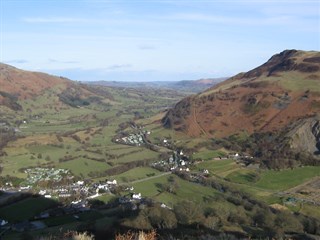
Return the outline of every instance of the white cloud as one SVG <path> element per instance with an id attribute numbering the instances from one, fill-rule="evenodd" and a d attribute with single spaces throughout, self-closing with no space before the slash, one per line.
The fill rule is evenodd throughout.
<path id="1" fill-rule="evenodd" d="M 23 59 L 12 59 L 14 60 L 10 60 L 4 61 L 5 63 L 12 64 L 12 63 L 15 64 L 22 64 L 27 63 L 30 61 Z"/>
<path id="2" fill-rule="evenodd" d="M 130 64 L 116 64 L 114 65 L 109 66 L 105 69 L 109 70 L 113 70 L 124 69 L 130 68 L 133 66 Z"/>
<path id="3" fill-rule="evenodd" d="M 80 63 L 77 61 L 64 61 L 50 58 L 47 60 L 51 63 L 62 63 L 67 64 Z"/>

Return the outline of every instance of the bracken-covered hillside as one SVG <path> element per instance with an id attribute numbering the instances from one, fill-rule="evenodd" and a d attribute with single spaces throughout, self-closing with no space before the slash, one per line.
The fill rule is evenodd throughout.
<path id="1" fill-rule="evenodd" d="M 316 113 L 320 112 L 320 52 L 312 51 L 286 50 L 273 56 L 264 64 L 246 73 L 241 73 L 199 94 L 188 97 L 177 103 L 173 109 L 169 110 L 163 120 L 164 126 L 181 131 L 193 136 L 224 137 L 239 133 L 251 134 L 255 132 L 276 132 L 293 123 L 299 119 L 313 117 Z"/>

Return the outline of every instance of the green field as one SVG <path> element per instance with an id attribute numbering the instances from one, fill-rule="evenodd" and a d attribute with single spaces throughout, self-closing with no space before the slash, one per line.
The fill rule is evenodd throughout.
<path id="1" fill-rule="evenodd" d="M 22 221 L 28 219 L 30 219 L 45 210 L 58 204 L 56 201 L 50 199 L 42 198 L 38 197 L 40 198 L 28 198 L 24 200 L 22 200 L 14 204 L 4 207 L 0 208 L 0 217 L 1 219 L 5 219 L 11 222 L 15 222 Z"/>
<path id="2" fill-rule="evenodd" d="M 320 86 L 318 83 L 317 79 L 306 79 L 304 75 L 297 71 L 293 72 L 286 72 L 282 73 L 281 81 L 279 81 L 282 87 L 294 91 L 305 91 L 307 90 L 319 92 L 320 90 Z M 276 78 L 275 76 L 274 79 L 270 79 L 271 81 L 280 79 L 280 77 Z"/>
<path id="3" fill-rule="evenodd" d="M 195 154 L 193 156 L 194 159 L 198 159 L 198 158 L 206 161 L 208 160 L 212 160 L 214 158 L 221 157 L 225 157 L 226 155 L 226 153 L 222 151 L 216 150 L 218 151 L 212 151 L 207 150 L 198 152 Z"/>
<path id="4" fill-rule="evenodd" d="M 207 169 L 209 172 L 209 174 L 214 174 L 221 177 L 225 177 L 228 175 L 232 172 L 237 171 L 242 167 L 236 163 L 233 159 L 227 159 L 225 160 L 215 160 L 205 161 L 200 163 L 196 165 L 197 169 L 201 170 L 203 169 Z"/>
<path id="5" fill-rule="evenodd" d="M 9 143 L 5 150 L 6 156 L 0 157 L 3 168 L 2 174 L 24 178 L 28 177 L 21 169 L 46 166 L 69 169 L 77 176 L 87 177 L 90 172 L 102 172 L 111 167 L 106 161 L 115 166 L 130 162 L 146 159 L 158 160 L 159 153 L 140 147 L 136 147 L 113 143 L 112 139 L 117 133 L 120 124 L 133 120 L 137 112 L 143 118 L 152 116 L 158 111 L 159 107 L 174 103 L 183 96 L 173 92 L 152 90 L 140 92 L 132 89 L 125 92 L 116 88 L 104 88 L 107 92 L 113 96 L 113 100 L 105 99 L 106 105 L 93 103 L 88 106 L 76 108 L 61 103 L 56 94 L 61 92 L 58 86 L 46 91 L 40 96 L 20 101 L 24 111 L 13 113 L 12 119 L 19 120 L 25 119 L 26 123 L 21 123 L 19 135 L 24 138 Z M 59 134 L 60 139 L 56 138 Z M 72 159 L 66 161 L 63 159 Z"/>
<path id="6" fill-rule="evenodd" d="M 219 193 L 215 189 L 186 181 L 173 175 L 168 176 L 163 176 L 134 184 L 134 191 L 143 195 L 141 196 L 151 197 L 159 201 L 168 204 L 166 205 L 171 205 L 184 200 L 188 200 L 201 203 L 207 198 L 210 199 L 217 195 Z M 169 193 L 165 191 L 162 191 L 160 185 L 169 183 L 169 177 L 173 177 L 176 185 L 177 185 L 175 193 Z"/>
<path id="7" fill-rule="evenodd" d="M 274 190 L 285 190 L 292 187 L 296 186 L 316 176 L 320 176 L 320 166 L 307 166 L 299 168 L 278 171 L 272 170 L 266 171 L 261 174 L 261 178 L 255 185 L 262 188 Z"/>
<path id="8" fill-rule="evenodd" d="M 120 183 L 126 183 L 130 184 L 131 181 L 147 178 L 151 176 L 156 176 L 160 174 L 161 174 L 161 172 L 153 168 L 149 167 L 137 167 L 139 168 L 135 168 L 128 171 L 115 176 L 114 178 Z"/>

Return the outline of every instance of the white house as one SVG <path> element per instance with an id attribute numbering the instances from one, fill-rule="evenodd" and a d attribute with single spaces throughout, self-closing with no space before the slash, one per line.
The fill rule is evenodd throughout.
<path id="1" fill-rule="evenodd" d="M 84 181 L 77 181 L 77 185 L 81 186 L 84 185 Z"/>
<path id="2" fill-rule="evenodd" d="M 128 187 L 124 190 L 127 191 L 133 191 L 134 189 L 134 187 L 132 186 L 130 187 Z"/>
<path id="3" fill-rule="evenodd" d="M 0 226 L 3 226 L 7 224 L 8 222 L 9 221 L 1 220 L 0 218 Z"/>
<path id="4" fill-rule="evenodd" d="M 117 185 L 117 181 L 115 180 L 111 181 L 107 181 L 107 184 L 112 185 Z"/>
<path id="5" fill-rule="evenodd" d="M 139 194 L 132 194 L 132 199 L 140 200 L 141 198 L 141 193 L 137 193 Z"/>
<path id="6" fill-rule="evenodd" d="M 41 195 L 46 195 L 46 190 L 40 190 L 39 193 Z"/>
<path id="7" fill-rule="evenodd" d="M 104 185 L 100 184 L 99 184 L 97 188 L 99 189 L 103 189 L 108 190 L 108 184 L 102 184 Z"/>

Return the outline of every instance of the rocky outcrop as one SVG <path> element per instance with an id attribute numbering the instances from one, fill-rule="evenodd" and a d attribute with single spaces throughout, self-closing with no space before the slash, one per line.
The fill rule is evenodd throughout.
<path id="1" fill-rule="evenodd" d="M 289 137 L 290 141 L 289 143 L 291 148 L 297 150 L 297 151 L 308 152 L 308 153 L 320 156 L 320 116 L 310 118 L 301 120 L 296 123 L 293 129 L 289 132 L 287 136 Z"/>

